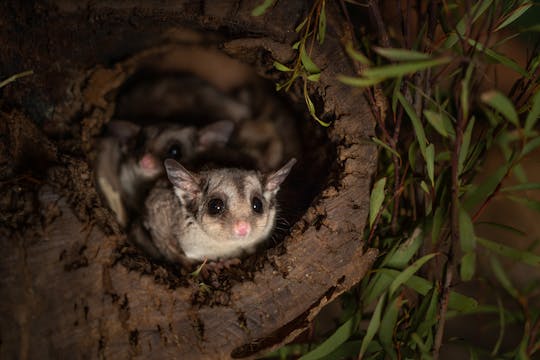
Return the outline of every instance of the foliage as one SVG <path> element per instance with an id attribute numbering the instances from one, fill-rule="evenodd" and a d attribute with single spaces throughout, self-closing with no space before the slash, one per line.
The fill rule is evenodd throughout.
<path id="1" fill-rule="evenodd" d="M 352 298 L 339 327 L 317 346 L 285 347 L 278 352 L 281 358 L 303 355 L 301 359 L 376 358 L 438 358 L 447 319 L 474 314 L 493 314 L 499 338 L 490 350 L 468 345 L 471 357 L 530 358 L 540 353 L 540 309 L 534 307 L 535 286 L 520 287 L 513 283 L 501 263 L 501 257 L 539 268 L 540 258 L 530 249 L 519 249 L 476 236 L 475 225 L 488 204 L 496 197 L 505 197 L 535 211 L 540 211 L 540 202 L 523 196 L 523 191 L 540 190 L 540 184 L 528 182 L 520 161 L 540 146 L 538 119 L 540 115 L 540 54 L 537 42 L 524 67 L 500 51 L 501 46 L 529 32 L 540 31 L 540 26 L 519 27 L 519 20 L 534 6 L 531 1 L 482 0 L 478 1 L 419 1 L 400 3 L 398 26 L 384 19 L 380 6 L 386 2 L 366 1 L 351 1 L 342 10 L 349 20 L 348 10 L 368 9 L 377 38 L 355 30 L 362 43 L 352 40 L 344 43 L 345 49 L 360 70 L 356 77 L 342 75 L 338 79 L 348 85 L 364 89 L 363 96 L 369 99 L 377 116 L 377 135 L 372 141 L 380 147 L 379 173 L 373 186 L 366 240 L 370 246 L 378 247 L 381 255 L 371 272 L 354 291 L 347 295 Z M 316 115 L 306 87 L 307 81 L 316 81 L 322 72 L 309 56 L 315 39 L 323 44 L 326 28 L 325 1 L 315 1 L 306 18 L 297 28 L 301 39 L 292 46 L 299 50 L 295 63 L 289 66 L 275 62 L 275 69 L 291 74 L 286 82 L 278 85 L 278 89 L 287 89 L 298 79 L 303 79 L 305 100 L 311 115 L 326 126 Z M 491 302 L 466 296 L 454 290 L 455 284 L 465 284 L 473 280 L 485 282 L 505 291 L 492 293 Z M 488 150 L 496 148 L 503 154 L 504 163 L 481 183 L 475 180 Z M 507 94 L 495 88 L 491 71 L 494 65 L 508 69 L 519 77 Z M 502 342 L 510 325 L 522 328 L 522 338 L 515 348 L 502 350 Z M 487 253 L 493 277 L 488 279 L 477 269 L 480 252 Z M 390 105 L 386 112 L 375 106 L 377 97 L 382 92 Z M 507 224 L 490 224 L 503 230 L 523 233 Z M 508 178 L 516 178 L 518 185 L 503 186 Z"/>

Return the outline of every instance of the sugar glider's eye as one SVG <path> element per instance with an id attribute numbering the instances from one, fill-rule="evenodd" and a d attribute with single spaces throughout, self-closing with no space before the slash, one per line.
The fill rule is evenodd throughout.
<path id="1" fill-rule="evenodd" d="M 224 201 L 218 198 L 213 198 L 208 202 L 207 209 L 209 215 L 216 216 L 224 212 L 225 208 L 225 206 Z"/>
<path id="2" fill-rule="evenodd" d="M 179 159 L 180 158 L 182 153 L 181 150 L 181 146 L 177 144 L 174 144 L 170 146 L 166 154 L 167 158 Z"/>
<path id="3" fill-rule="evenodd" d="M 251 203 L 252 209 L 255 213 L 262 214 L 263 212 L 263 204 L 260 198 L 256 196 L 252 198 L 252 202 Z"/>

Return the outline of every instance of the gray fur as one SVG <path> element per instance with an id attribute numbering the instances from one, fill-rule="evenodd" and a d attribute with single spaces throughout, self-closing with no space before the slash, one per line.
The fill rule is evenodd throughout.
<path id="1" fill-rule="evenodd" d="M 152 249 L 156 249 L 164 259 L 172 262 L 201 261 L 205 259 L 215 260 L 240 256 L 245 253 L 253 253 L 260 244 L 269 237 L 275 226 L 276 208 L 275 197 L 281 183 L 286 177 L 295 161 L 291 160 L 285 167 L 268 176 L 264 176 L 257 172 L 229 168 L 205 171 L 195 174 L 190 172 L 174 160 L 166 159 L 165 164 L 166 171 L 173 188 L 169 189 L 165 183 L 159 182 L 151 191 L 145 203 L 145 214 L 142 220 L 142 226 L 146 229 L 152 244 Z M 225 210 L 217 216 L 209 213 L 208 206 L 211 200 L 219 198 L 223 201 Z M 255 212 L 252 208 L 252 200 L 255 195 L 264 204 L 262 213 Z M 245 235 L 237 235 L 235 228 L 240 223 L 249 225 L 249 232 Z M 266 179 L 274 179 L 274 185 L 271 189 L 267 188 Z"/>

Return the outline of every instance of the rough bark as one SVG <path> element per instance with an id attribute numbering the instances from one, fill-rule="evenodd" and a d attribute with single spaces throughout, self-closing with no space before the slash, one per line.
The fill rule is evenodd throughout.
<path id="1" fill-rule="evenodd" d="M 5 89 L 4 107 L 24 109 L 3 114 L 0 156 L 2 168 L 0 241 L 4 249 L 0 258 L 0 358 L 183 358 L 235 358 L 254 357 L 290 341 L 303 331 L 324 305 L 359 282 L 374 261 L 377 251 L 365 248 L 362 235 L 369 206 L 369 188 L 376 161 L 376 149 L 367 141 L 373 132 L 374 120 L 365 98 L 337 81 L 335 75 L 354 73 L 340 42 L 342 17 L 330 3 L 327 38 L 323 46 L 314 48 L 313 60 L 324 69 L 320 80 L 309 89 L 318 109 L 335 119 L 326 136 L 335 154 L 328 181 L 280 246 L 249 262 L 238 275 L 220 274 L 219 285 L 210 296 L 187 273 L 141 260 L 137 262 L 109 211 L 101 207 L 92 179 L 91 160 L 92 140 L 115 109 L 108 97 L 137 68 L 154 57 L 163 57 L 162 67 L 177 66 L 178 56 L 170 55 L 200 40 L 199 34 L 179 30 L 186 28 L 223 32 L 227 35 L 209 36 L 225 53 L 254 67 L 260 75 L 274 80 L 283 75 L 271 68 L 274 59 L 287 64 L 295 56 L 290 47 L 295 40 L 294 26 L 304 17 L 308 6 L 300 1 L 280 1 L 262 17 L 252 18 L 249 13 L 259 1 L 180 2 L 122 1 L 111 7 L 107 1 L 76 2 L 57 0 L 46 5 L 22 6 L 16 2 L 0 5 L 4 28 L 0 33 L 5 49 L 0 56 L 3 75 L 33 68 L 35 75 Z M 67 125 L 77 123 L 78 133 Z"/>

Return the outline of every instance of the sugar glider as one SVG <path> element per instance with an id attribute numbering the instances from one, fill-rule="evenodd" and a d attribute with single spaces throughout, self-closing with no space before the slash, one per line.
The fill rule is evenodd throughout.
<path id="1" fill-rule="evenodd" d="M 115 213 L 120 224 L 126 225 L 131 212 L 137 211 L 142 207 L 145 197 L 155 181 L 164 173 L 163 161 L 168 158 L 183 161 L 188 161 L 200 153 L 225 146 L 234 128 L 234 124 L 230 121 L 225 120 L 216 122 L 199 129 L 193 126 L 187 126 L 171 123 L 164 123 L 147 126 L 142 126 L 127 121 L 115 120 L 108 124 L 106 135 L 100 140 L 96 168 L 96 179 L 99 187 L 108 205 Z"/>
<path id="2" fill-rule="evenodd" d="M 189 263 L 205 260 L 225 259 L 251 253 L 268 238 L 274 229 L 277 209 L 276 196 L 281 185 L 288 175 L 296 161 L 294 158 L 277 171 L 264 175 L 257 171 L 225 168 L 203 171 L 196 173 L 187 170 L 174 159 L 165 159 L 165 166 L 169 182 L 158 182 L 150 192 L 145 202 L 144 213 L 139 220 L 133 225 L 131 234 L 135 242 L 152 256 L 172 262 Z"/>

